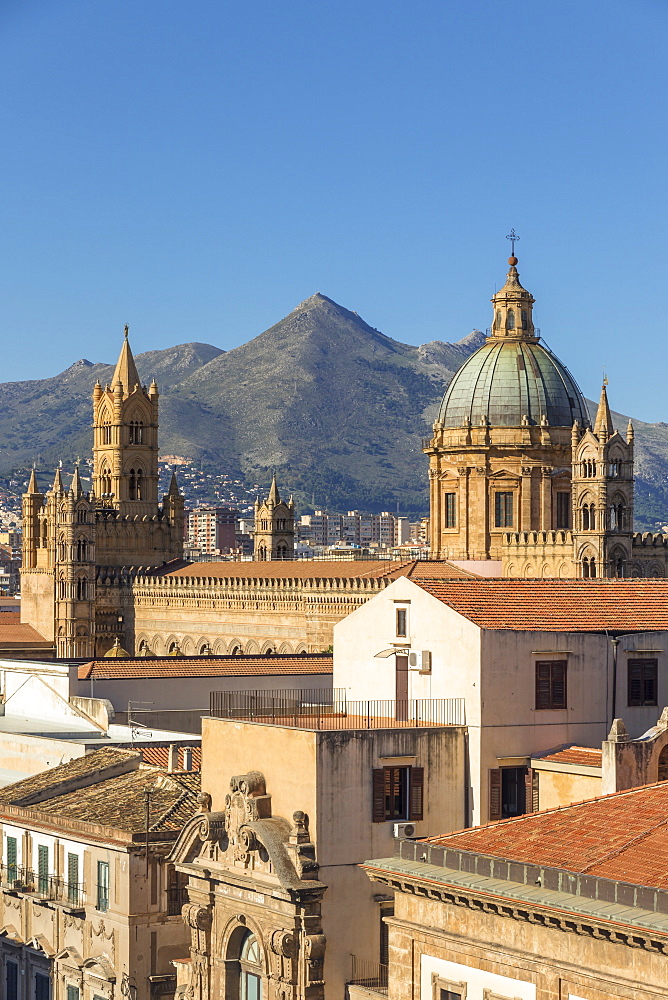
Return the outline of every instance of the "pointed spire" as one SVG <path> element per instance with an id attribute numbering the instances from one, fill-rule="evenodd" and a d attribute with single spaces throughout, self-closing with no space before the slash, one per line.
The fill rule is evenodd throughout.
<path id="1" fill-rule="evenodd" d="M 141 383 L 139 377 L 128 339 L 129 328 L 126 324 L 124 332 L 124 340 L 112 380 L 113 387 L 120 382 L 127 394 L 131 393 L 136 385 Z"/>
<path id="2" fill-rule="evenodd" d="M 607 377 L 603 382 L 599 404 L 595 422 L 594 432 L 596 436 L 600 437 L 602 431 L 608 437 L 614 433 L 614 428 L 610 412 L 607 396 Z"/>
<path id="3" fill-rule="evenodd" d="M 634 437 L 634 427 L 631 419 L 629 419 L 627 429 L 627 443 L 633 441 Z"/>
<path id="4" fill-rule="evenodd" d="M 31 473 L 30 481 L 29 482 L 27 492 L 29 494 L 39 494 L 39 490 L 37 486 L 36 476 L 35 472 L 35 468 L 33 466 Z"/>
<path id="5" fill-rule="evenodd" d="M 53 492 L 63 492 L 63 484 L 61 474 L 60 467 L 58 467 L 55 474 L 52 489 Z"/>
<path id="6" fill-rule="evenodd" d="M 169 496 L 180 496 L 179 491 L 177 479 L 175 470 L 173 468 L 168 493 Z"/>
<path id="7" fill-rule="evenodd" d="M 75 497 L 80 497 L 82 493 L 82 489 L 80 477 L 79 472 L 79 468 L 78 464 L 76 464 L 70 487 L 71 491 Z"/>
<path id="8" fill-rule="evenodd" d="M 277 485 L 276 477 L 276 473 L 274 472 L 268 498 L 268 503 L 276 504 L 280 503 L 280 497 Z"/>

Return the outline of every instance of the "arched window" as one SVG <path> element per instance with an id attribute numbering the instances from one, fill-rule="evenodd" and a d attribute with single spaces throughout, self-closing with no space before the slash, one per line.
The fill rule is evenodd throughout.
<path id="1" fill-rule="evenodd" d="M 507 321 L 506 326 L 508 330 L 513 330 L 515 327 L 515 317 L 514 310 L 510 309 L 507 314 Z"/>
<path id="2" fill-rule="evenodd" d="M 129 425 L 129 444 L 143 444 L 143 422 L 139 420 L 132 420 Z"/>
<path id="3" fill-rule="evenodd" d="M 65 578 L 61 576 L 59 583 L 59 598 L 63 601 L 66 597 L 66 583 Z"/>
<path id="4" fill-rule="evenodd" d="M 103 466 L 100 476 L 100 482 L 101 492 L 103 496 L 110 495 L 112 491 L 111 486 L 111 475 L 109 470 L 107 467 Z"/>
<path id="5" fill-rule="evenodd" d="M 133 467 L 129 472 L 129 476 L 128 495 L 129 500 L 136 500 L 136 480 L 135 471 Z"/>
<path id="6" fill-rule="evenodd" d="M 79 577 L 77 581 L 77 600 L 82 601 L 87 600 L 88 595 L 87 580 L 83 577 Z"/>
<path id="7" fill-rule="evenodd" d="M 77 511 L 77 523 L 87 523 L 87 510 L 80 508 Z"/>
<path id="8" fill-rule="evenodd" d="M 266 560 L 266 549 L 264 545 L 261 545 L 258 550 L 258 558 L 261 562 Z"/>
<path id="9" fill-rule="evenodd" d="M 108 414 L 103 415 L 102 428 L 102 444 L 107 445 L 112 443 L 112 431 L 110 418 Z"/>
<path id="10" fill-rule="evenodd" d="M 496 315 L 495 322 L 495 326 L 496 328 L 500 328 L 502 323 L 502 317 L 501 312 L 497 310 Z"/>
<path id="11" fill-rule="evenodd" d="M 243 939 L 240 956 L 240 979 L 239 1000 L 262 1000 L 262 983 L 261 952 L 259 944 L 254 934 L 248 931 Z"/>
<path id="12" fill-rule="evenodd" d="M 65 540 L 62 535 L 59 540 L 58 547 L 58 557 L 59 561 L 64 561 L 66 557 L 66 547 Z"/>
<path id="13" fill-rule="evenodd" d="M 526 310 L 521 310 L 522 329 L 525 330 L 528 328 L 528 316 Z"/>
<path id="14" fill-rule="evenodd" d="M 286 543 L 279 543 L 277 547 L 276 553 L 279 560 L 288 558 L 288 549 Z"/>
<path id="15" fill-rule="evenodd" d="M 136 499 L 139 500 L 143 499 L 143 485 L 142 470 L 138 468 L 136 475 Z"/>

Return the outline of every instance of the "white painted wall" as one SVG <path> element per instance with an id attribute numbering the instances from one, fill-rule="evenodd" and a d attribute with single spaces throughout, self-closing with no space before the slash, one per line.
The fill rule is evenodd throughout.
<path id="1" fill-rule="evenodd" d="M 484 991 L 488 990 L 501 996 L 506 996 L 515 1000 L 536 1000 L 536 984 L 495 974 L 464 965 L 423 955 L 421 961 L 420 988 L 420 1000 L 433 1000 L 432 976 L 435 975 L 449 982 L 466 984 L 466 1000 L 484 1000 Z"/>

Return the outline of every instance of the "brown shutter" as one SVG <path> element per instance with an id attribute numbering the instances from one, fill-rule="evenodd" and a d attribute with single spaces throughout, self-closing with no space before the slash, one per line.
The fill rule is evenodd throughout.
<path id="1" fill-rule="evenodd" d="M 381 768 L 375 768 L 372 772 L 372 822 L 383 822 L 385 818 L 385 769 Z"/>
<path id="2" fill-rule="evenodd" d="M 536 685 L 535 702 L 535 706 L 538 710 L 551 708 L 550 690 L 551 662 L 537 662 L 536 665 L 535 681 Z"/>
<path id="3" fill-rule="evenodd" d="M 528 768 L 525 775 L 525 813 L 530 813 L 538 811 L 539 807 L 539 772 L 532 768 Z"/>
<path id="4" fill-rule="evenodd" d="M 489 820 L 501 820 L 501 769 L 497 768 L 489 770 Z"/>
<path id="5" fill-rule="evenodd" d="M 638 706 L 642 704 L 642 662 L 638 660 L 629 660 L 627 665 L 628 675 L 628 706 Z"/>
<path id="6" fill-rule="evenodd" d="M 418 821 L 423 819 L 423 799 L 424 777 L 424 769 L 421 767 L 410 767 L 409 772 L 410 789 L 409 796 L 409 820 Z"/>
<path id="7" fill-rule="evenodd" d="M 552 665 L 552 708 L 559 709 L 563 709 L 567 708 L 566 673 L 566 661 L 554 661 Z"/>

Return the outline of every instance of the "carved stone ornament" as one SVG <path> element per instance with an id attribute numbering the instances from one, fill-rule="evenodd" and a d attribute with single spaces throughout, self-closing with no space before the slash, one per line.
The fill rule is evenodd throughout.
<path id="1" fill-rule="evenodd" d="M 530 477 L 532 473 L 532 467 L 530 466 L 525 466 L 521 467 L 521 475 L 526 477 Z"/>
<path id="2" fill-rule="evenodd" d="M 309 963 L 313 963 L 320 962 L 324 960 L 326 944 L 326 938 L 323 933 L 318 935 L 310 935 L 306 937 L 306 953 Z"/>
<path id="3" fill-rule="evenodd" d="M 244 830 L 241 836 L 241 830 L 247 824 L 271 817 L 271 796 L 266 793 L 266 785 L 264 775 L 260 772 L 254 771 L 247 774 L 233 777 L 230 783 L 230 792 L 226 797 L 225 803 L 224 826 L 231 844 L 238 845 L 242 851 L 252 850 L 251 842 L 252 832 Z"/>
<path id="4" fill-rule="evenodd" d="M 284 957 L 291 958 L 294 956 L 296 949 L 296 942 L 294 934 L 290 932 L 281 930 L 275 930 L 272 935 L 270 945 L 273 952 Z"/>
<path id="5" fill-rule="evenodd" d="M 203 813 L 199 826 L 199 836 L 202 841 L 211 843 L 219 841 L 225 828 L 225 814 L 221 812 Z"/>
<path id="6" fill-rule="evenodd" d="M 205 931 L 210 928 L 212 917 L 209 908 L 201 906 L 198 904 L 185 904 L 182 909 L 182 916 L 186 925 L 192 928 Z"/>

